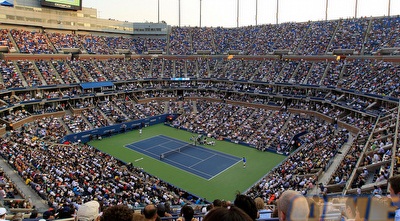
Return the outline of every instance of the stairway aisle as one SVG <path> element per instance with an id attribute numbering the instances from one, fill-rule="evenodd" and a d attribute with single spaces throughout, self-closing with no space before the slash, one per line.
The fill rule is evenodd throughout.
<path id="1" fill-rule="evenodd" d="M 5 159 L 1 158 L 0 159 L 0 168 L 2 168 L 4 172 L 7 176 L 15 185 L 19 190 L 23 196 L 27 199 L 30 197 L 32 202 L 35 207 L 37 211 L 41 213 L 48 210 L 50 208 L 49 207 L 43 199 L 39 197 L 39 196 L 30 186 L 26 185 L 24 180 L 19 175 L 6 161 Z"/>
<path id="2" fill-rule="evenodd" d="M 333 162 L 327 170 L 327 171 L 324 172 L 322 177 L 319 179 L 317 183 L 321 183 L 325 185 L 327 185 L 332 175 L 336 170 L 339 165 L 348 152 L 353 142 L 354 138 L 352 134 L 350 132 L 349 137 L 347 143 L 345 143 L 339 151 L 341 151 L 335 157 Z M 315 195 L 319 194 L 319 188 L 317 184 L 309 193 L 309 195 Z"/>

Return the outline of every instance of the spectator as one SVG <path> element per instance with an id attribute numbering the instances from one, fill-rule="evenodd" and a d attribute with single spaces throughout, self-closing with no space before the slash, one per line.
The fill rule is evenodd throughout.
<path id="1" fill-rule="evenodd" d="M 213 205 L 211 204 L 206 205 L 208 206 L 203 206 L 203 207 L 201 211 L 202 213 L 207 214 L 212 208 L 213 210 Z"/>
<path id="2" fill-rule="evenodd" d="M 116 221 L 131 221 L 133 217 L 133 212 L 128 206 L 124 205 L 114 205 L 105 209 L 102 215 L 100 220 L 103 221 L 107 221 L 111 220 Z"/>
<path id="3" fill-rule="evenodd" d="M 377 195 L 381 196 L 382 194 L 382 190 L 380 186 L 374 185 L 374 189 L 372 193 L 374 196 L 378 196 Z"/>
<path id="4" fill-rule="evenodd" d="M 349 196 L 346 201 L 345 209 L 344 214 L 346 218 L 346 221 L 350 221 L 365 220 L 365 219 L 361 217 L 361 214 L 365 214 L 365 211 L 361 211 L 358 209 L 362 209 L 364 206 L 357 207 L 357 199 L 358 198 Z"/>
<path id="5" fill-rule="evenodd" d="M 96 201 L 89 201 L 80 206 L 79 205 L 78 211 L 76 217 L 77 217 L 77 221 L 99 221 L 100 219 L 100 213 L 99 215 L 100 209 L 100 204 Z"/>
<path id="6" fill-rule="evenodd" d="M 64 205 L 57 211 L 58 213 L 56 217 L 57 219 L 61 219 L 72 218 L 74 213 L 75 213 L 75 211 L 71 206 L 71 205 L 66 204 Z"/>
<path id="7" fill-rule="evenodd" d="M 15 214 L 10 220 L 11 221 L 22 221 L 24 218 L 22 213 L 19 212 Z"/>
<path id="8" fill-rule="evenodd" d="M 157 213 L 160 218 L 165 217 L 172 217 L 172 215 L 171 214 L 167 212 L 166 205 L 163 203 L 159 203 L 157 206 Z"/>
<path id="9" fill-rule="evenodd" d="M 234 201 L 234 205 L 239 208 L 241 209 L 249 215 L 252 219 L 252 220 L 256 220 L 258 217 L 259 216 L 257 208 L 254 200 L 250 197 L 246 195 L 241 194 L 237 194 L 235 199 Z"/>
<path id="10" fill-rule="evenodd" d="M 30 219 L 34 219 L 38 218 L 38 211 L 37 210 L 33 210 L 30 215 L 29 217 Z"/>
<path id="11" fill-rule="evenodd" d="M 222 207 L 228 208 L 229 209 L 231 205 L 231 201 L 229 201 L 223 200 L 222 203 Z"/>
<path id="12" fill-rule="evenodd" d="M 144 215 L 137 213 L 133 213 L 133 216 L 132 221 L 145 221 L 145 219 Z"/>
<path id="13" fill-rule="evenodd" d="M 157 220 L 158 216 L 157 213 L 157 209 L 154 204 L 150 204 L 146 206 L 145 207 L 143 211 L 143 214 L 145 218 L 146 221 L 153 221 Z"/>
<path id="14" fill-rule="evenodd" d="M 395 175 L 397 176 L 390 177 L 388 181 L 389 183 L 389 190 L 393 205 L 396 207 L 395 217 L 395 221 L 400 221 L 400 175 Z"/>
<path id="15" fill-rule="evenodd" d="M 307 219 L 309 215 L 309 208 L 308 203 L 305 197 L 300 193 L 296 191 L 290 190 L 285 190 L 287 191 L 283 192 L 281 196 L 279 197 L 277 206 L 278 212 L 279 220 L 283 221 L 296 220 L 307 220 Z"/>
<path id="16" fill-rule="evenodd" d="M 219 199 L 215 199 L 212 204 L 214 208 L 217 207 L 222 207 L 222 201 Z"/>
<path id="17" fill-rule="evenodd" d="M 271 216 L 272 210 L 267 210 L 265 206 L 265 203 L 263 199 L 259 197 L 258 197 L 254 200 L 258 211 L 259 217 L 257 218 L 262 219 L 267 219 L 271 218 Z"/>
<path id="18" fill-rule="evenodd" d="M 385 180 L 386 178 L 385 179 L 385 175 L 384 171 L 381 171 L 378 177 L 375 182 L 377 183 Z"/>
<path id="19" fill-rule="evenodd" d="M 181 209 L 180 216 L 177 220 L 178 221 L 198 221 L 198 219 L 196 218 L 194 218 L 194 210 L 192 206 L 188 205 L 184 205 Z"/>
<path id="20" fill-rule="evenodd" d="M 1 209 L 0 207 L 0 220 L 5 220 L 6 214 L 7 214 L 7 210 L 6 209 L 2 207 Z"/>
<path id="21" fill-rule="evenodd" d="M 5 197 L 6 197 L 6 193 L 4 189 L 2 189 L 4 188 L 0 186 L 0 201 L 2 202 Z"/>
<path id="22" fill-rule="evenodd" d="M 239 208 L 234 206 L 230 207 L 231 208 L 218 207 L 211 210 L 209 212 L 203 219 L 203 221 L 251 221 L 253 220 L 249 215 Z"/>
<path id="23" fill-rule="evenodd" d="M 44 212 L 42 216 L 43 219 L 48 220 L 54 220 L 55 218 L 54 210 L 48 210 Z"/>

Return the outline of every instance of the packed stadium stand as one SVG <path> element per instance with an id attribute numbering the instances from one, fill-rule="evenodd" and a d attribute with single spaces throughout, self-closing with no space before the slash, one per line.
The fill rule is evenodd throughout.
<path id="1" fill-rule="evenodd" d="M 28 214 L 33 211 L 34 202 L 14 182 L 22 179 L 47 206 L 61 211 L 64 204 L 73 205 L 96 199 L 103 202 L 105 207 L 123 203 L 133 209 L 140 208 L 156 199 L 178 206 L 184 202 L 196 204 L 191 194 L 162 181 L 131 164 L 126 164 L 85 144 L 73 140 L 68 144 L 64 144 L 68 135 L 165 114 L 177 114 L 171 126 L 222 139 L 245 144 L 260 151 L 272 151 L 289 156 L 283 162 L 245 192 L 247 196 L 263 198 L 266 204 L 273 205 L 281 193 L 288 189 L 295 189 L 304 194 L 369 194 L 380 188 L 380 195 L 387 195 L 387 178 L 399 174 L 400 152 L 399 138 L 400 60 L 400 16 L 393 16 L 264 25 L 234 28 L 170 27 L 165 35 L 147 35 L 139 36 L 94 30 L 73 30 L 0 23 L 0 86 L 1 156 L 9 168 L 20 176 L 11 180 L 3 170 L 0 182 L 1 203 L 12 213 L 24 212 Z M 331 175 L 322 179 L 329 170 Z"/>

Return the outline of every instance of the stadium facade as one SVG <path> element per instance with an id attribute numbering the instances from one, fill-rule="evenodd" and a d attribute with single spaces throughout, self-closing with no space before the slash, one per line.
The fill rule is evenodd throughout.
<path id="1" fill-rule="evenodd" d="M 84 7 L 80 10 L 72 10 L 63 9 L 66 7 L 54 5 L 49 7 L 43 7 L 41 3 L 43 1 L 19 0 L 13 4 L 2 7 L 2 12 L 0 20 L 1 24 L 3 25 L 7 24 L 13 26 L 17 25 L 35 27 L 41 27 L 44 29 L 69 30 L 78 32 L 81 31 L 86 32 L 88 31 L 118 34 L 137 35 L 166 35 L 168 30 L 168 25 L 164 23 L 134 23 L 126 21 L 118 21 L 114 19 L 102 19 L 97 17 L 97 9 Z M 50 1 L 54 3 L 58 1 Z"/>

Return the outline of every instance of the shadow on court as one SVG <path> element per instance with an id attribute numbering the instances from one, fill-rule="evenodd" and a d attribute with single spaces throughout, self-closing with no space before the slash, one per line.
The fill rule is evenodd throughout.
<path id="1" fill-rule="evenodd" d="M 201 146 L 195 146 L 191 144 L 162 135 L 159 135 L 154 137 L 127 145 L 126 147 L 151 157 L 157 159 L 181 169 L 206 179 L 210 179 L 242 160 L 241 158 L 216 151 L 205 148 Z"/>

